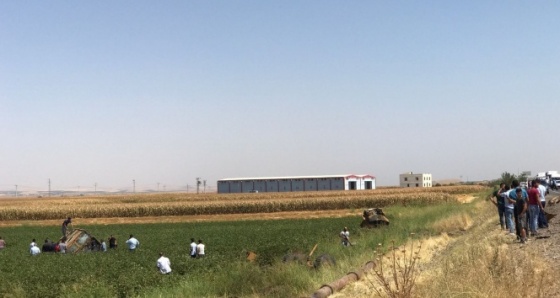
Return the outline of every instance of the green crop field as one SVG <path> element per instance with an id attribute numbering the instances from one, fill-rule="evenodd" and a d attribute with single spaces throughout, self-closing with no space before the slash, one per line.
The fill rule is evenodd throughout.
<path id="1" fill-rule="evenodd" d="M 190 196 L 170 194 L 121 197 L 0 199 L 0 217 L 11 224 L 0 228 L 0 236 L 7 241 L 7 248 L 0 251 L 0 296 L 5 297 L 296 297 L 307 296 L 321 285 L 336 279 L 372 259 L 375 249 L 385 250 L 390 241 L 401 244 L 414 232 L 419 237 L 441 231 L 441 225 L 435 229 L 433 223 L 451 216 L 472 212 L 472 203 L 461 204 L 459 198 L 485 196 L 488 189 L 480 187 L 448 187 L 429 190 L 378 190 L 360 193 L 308 193 L 263 195 L 258 194 Z M 39 226 L 42 220 L 65 218 L 65 214 L 75 216 L 74 227 L 84 229 L 99 239 L 106 239 L 110 235 L 115 235 L 119 241 L 119 248 L 105 253 L 94 252 L 71 255 L 44 253 L 37 256 L 29 256 L 29 244 L 34 237 L 40 246 L 46 237 L 56 241 L 60 235 L 60 226 Z M 352 217 L 312 219 L 254 220 L 223 222 L 117 224 L 121 219 L 129 217 L 204 214 L 220 214 L 345 209 L 357 215 Z M 281 259 L 287 252 L 308 254 L 315 244 L 319 244 L 314 257 L 327 253 L 337 260 L 336 266 L 313 269 L 301 264 L 284 264 Z M 372 230 L 359 229 L 361 208 L 365 206 L 384 206 L 391 223 L 388 227 Z M 189 255 L 190 238 L 202 239 L 206 245 L 206 258 L 192 260 Z M 164 252 L 171 260 L 173 273 L 169 275 L 161 275 L 155 267 L 159 252 Z M 349 227 L 354 246 L 343 248 L 337 235 L 344 226 Z M 130 233 L 141 241 L 140 250 L 130 253 L 124 245 Z M 84 219 L 101 218 L 101 224 L 91 225 L 80 224 L 80 217 Z M 259 255 L 255 262 L 248 262 L 245 257 L 249 250 Z"/>
<path id="2" fill-rule="evenodd" d="M 23 293 L 38 297 L 58 297 L 67 295 L 118 296 L 124 297 L 142 294 L 156 288 L 172 286 L 179 282 L 212 283 L 211 277 L 222 272 L 230 272 L 241 263 L 246 263 L 245 252 L 250 249 L 258 254 L 257 264 L 251 264 L 258 268 L 265 268 L 280 260 L 286 251 L 309 250 L 318 242 L 325 248 L 333 249 L 338 244 L 337 233 L 341 226 L 347 225 L 352 226 L 358 221 L 355 217 L 335 219 L 259 221 L 209 223 L 157 224 L 128 225 L 80 226 L 98 238 L 105 238 L 112 234 L 119 240 L 119 248 L 105 253 L 94 252 L 72 255 L 45 253 L 33 257 L 29 255 L 28 246 L 34 237 L 40 245 L 45 238 L 56 239 L 60 233 L 58 227 L 27 227 L 5 228 L 0 231 L 0 235 L 7 241 L 8 247 L 0 252 L 0 293 L 11 294 Z M 191 237 L 203 240 L 206 244 L 207 256 L 203 259 L 191 259 L 188 254 Z M 155 263 L 161 250 L 171 259 L 173 272 L 170 276 L 161 276 L 155 268 Z M 127 250 L 124 243 L 130 233 L 141 241 L 139 250 L 132 253 Z M 225 284 L 216 284 L 214 295 L 221 295 L 234 289 Z"/>
<path id="3" fill-rule="evenodd" d="M 158 224 L 81 226 L 76 222 L 76 227 L 84 228 L 96 237 L 106 239 L 111 233 L 118 238 L 120 247 L 116 250 L 69 255 L 46 253 L 31 257 L 27 248 L 34 237 L 41 244 L 46 237 L 57 239 L 60 232 L 58 227 L 44 227 L 30 226 L 2 228 L 0 234 L 9 246 L 0 253 L 0 292 L 6 297 L 152 297 L 245 297 L 249 296 L 288 297 L 307 295 L 324 283 L 334 279 L 360 265 L 360 261 L 372 254 L 378 243 L 386 243 L 390 239 L 401 243 L 411 233 L 431 233 L 428 223 L 453 213 L 465 211 L 465 205 L 452 202 L 433 205 L 416 205 L 386 208 L 392 222 L 389 227 L 373 230 L 359 230 L 360 217 L 290 220 Z M 297 252 L 308 253 L 317 242 L 319 246 L 314 256 L 327 252 L 336 258 L 337 266 L 316 270 L 308 268 L 304 265 L 284 264 L 280 261 L 286 252 Z M 203 259 L 191 259 L 188 254 L 191 237 L 203 240 L 206 244 L 207 257 Z M 161 250 L 171 259 L 173 274 L 164 276 L 160 274 L 154 266 Z M 338 233 L 344 225 L 349 227 L 356 246 L 345 248 L 339 244 Z M 130 253 L 124 243 L 130 233 L 141 241 L 140 250 Z M 257 262 L 250 263 L 245 260 L 246 251 L 252 251 L 258 254 Z"/>

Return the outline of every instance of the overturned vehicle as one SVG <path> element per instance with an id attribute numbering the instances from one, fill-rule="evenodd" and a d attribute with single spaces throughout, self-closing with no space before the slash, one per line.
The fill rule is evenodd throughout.
<path id="1" fill-rule="evenodd" d="M 86 231 L 82 229 L 74 229 L 66 236 L 62 238 L 65 239 L 66 245 L 66 249 L 67 253 L 75 253 L 95 251 L 101 251 L 101 243 L 94 237 Z"/>
<path id="2" fill-rule="evenodd" d="M 360 225 L 360 227 L 365 228 L 375 228 L 379 226 L 384 226 L 389 225 L 389 221 L 388 219 L 381 208 L 372 208 L 364 210 L 363 215 L 363 219 Z"/>

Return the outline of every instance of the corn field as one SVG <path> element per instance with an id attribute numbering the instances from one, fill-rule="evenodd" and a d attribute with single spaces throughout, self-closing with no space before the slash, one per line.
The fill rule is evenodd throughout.
<path id="1" fill-rule="evenodd" d="M 252 213 L 267 213 L 289 211 L 307 211 L 353 209 L 380 207 L 384 207 L 397 204 L 427 204 L 456 201 L 456 195 L 473 194 L 486 190 L 484 186 L 455 186 L 431 188 L 393 188 L 358 191 L 334 191 L 312 192 L 278 193 L 201 194 L 170 193 L 160 194 L 112 195 L 102 196 L 42 198 L 6 198 L 0 199 L 0 220 L 6 221 L 13 220 L 40 220 L 59 219 L 68 217 L 83 218 L 144 217 L 203 215 Z"/>

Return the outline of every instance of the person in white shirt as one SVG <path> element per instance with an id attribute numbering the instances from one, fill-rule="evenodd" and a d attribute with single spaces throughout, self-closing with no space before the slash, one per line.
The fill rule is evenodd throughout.
<path id="1" fill-rule="evenodd" d="M 126 242 L 127 246 L 128 244 L 129 251 L 134 251 L 139 247 L 140 243 L 135 237 L 131 234 L 129 238 Z"/>
<path id="2" fill-rule="evenodd" d="M 160 257 L 157 261 L 157 267 L 159 270 L 161 274 L 167 274 L 171 273 L 171 264 L 169 258 L 165 257 L 163 253 L 161 252 L 159 253 Z"/>
<path id="3" fill-rule="evenodd" d="M 349 238 L 350 234 L 347 227 L 344 227 L 343 231 L 341 231 L 339 236 L 340 236 L 342 243 L 343 246 L 349 246 L 350 244 L 350 240 Z"/>
<path id="4" fill-rule="evenodd" d="M 197 245 L 195 241 L 195 238 L 191 238 L 190 250 L 190 254 L 191 258 L 196 258 L 197 254 Z"/>
<path id="5" fill-rule="evenodd" d="M 33 244 L 30 249 L 30 252 L 32 256 L 40 254 L 41 252 L 39 248 L 39 247 L 34 244 Z"/>
<path id="6" fill-rule="evenodd" d="M 101 251 L 106 252 L 107 250 L 107 245 L 105 241 L 103 240 L 102 239 L 101 246 Z"/>
<path id="7" fill-rule="evenodd" d="M 63 254 L 66 253 L 67 247 L 65 239 L 64 239 L 60 241 L 59 246 L 59 252 Z"/>
<path id="8" fill-rule="evenodd" d="M 544 209 L 546 205 L 546 192 L 547 190 L 545 186 L 541 184 L 539 180 L 535 180 L 537 183 L 537 187 L 539 191 L 541 204 L 543 208 L 541 208 L 538 217 L 538 227 L 541 228 L 548 228 L 548 224 L 547 219 L 544 213 Z"/>
<path id="9" fill-rule="evenodd" d="M 32 241 L 29 246 L 30 249 L 34 246 L 38 245 L 36 243 L 36 239 L 32 239 Z"/>
<path id="10" fill-rule="evenodd" d="M 201 258 L 205 256 L 205 246 L 202 241 L 203 240 L 199 240 L 198 243 L 197 247 L 196 245 L 197 257 Z"/>

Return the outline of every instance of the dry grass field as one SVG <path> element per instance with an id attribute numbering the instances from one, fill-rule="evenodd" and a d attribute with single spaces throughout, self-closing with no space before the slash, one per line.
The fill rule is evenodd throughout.
<path id="1" fill-rule="evenodd" d="M 189 216 L 233 214 L 320 211 L 329 210 L 358 209 L 368 207 L 383 207 L 398 204 L 426 204 L 444 201 L 462 200 L 465 195 L 484 190 L 482 186 L 452 186 L 423 189 L 413 188 L 382 189 L 367 191 L 339 191 L 271 193 L 209 194 L 192 194 L 178 193 L 75 197 L 25 198 L 0 198 L 0 221 L 43 220 L 59 220 L 66 217 L 81 218 L 128 218 L 151 217 Z"/>

